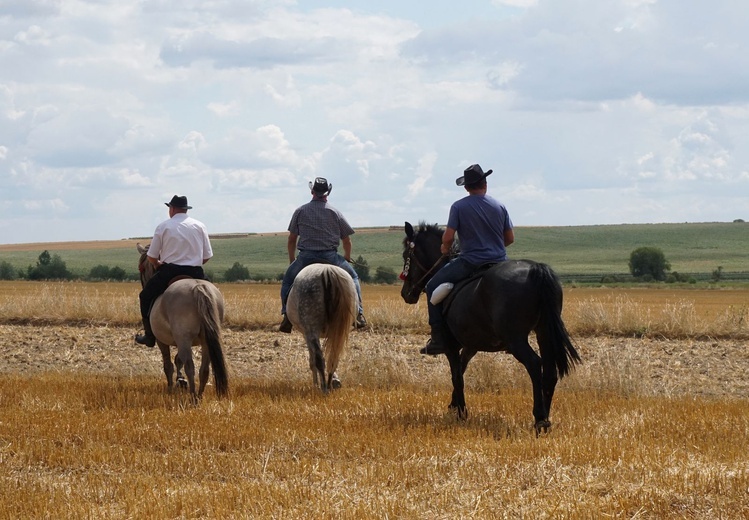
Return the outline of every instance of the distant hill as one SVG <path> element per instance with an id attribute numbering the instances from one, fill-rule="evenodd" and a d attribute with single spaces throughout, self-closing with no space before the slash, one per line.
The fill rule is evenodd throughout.
<path id="1" fill-rule="evenodd" d="M 673 270 L 682 273 L 701 273 L 706 276 L 719 267 L 725 272 L 749 272 L 749 224 L 742 222 L 724 223 L 638 224 L 552 227 L 519 227 L 515 228 L 516 242 L 507 250 L 512 258 L 526 258 L 549 263 L 565 280 L 629 272 L 628 263 L 630 253 L 639 246 L 654 246 L 662 249 Z M 60 256 L 73 273 L 85 275 L 96 265 L 118 266 L 135 275 L 138 256 L 135 246 L 136 242 L 147 243 L 149 238 L 129 238 L 124 240 L 0 245 L 0 261 L 5 261 L 20 269 L 35 265 L 39 254 L 45 249 Z M 237 262 L 247 267 L 252 275 L 272 278 L 284 271 L 288 262 L 286 248 L 287 232 L 271 233 L 237 233 L 213 235 L 214 258 L 205 267 L 219 281 L 223 272 Z M 402 225 L 377 228 L 358 228 L 352 238 L 354 259 L 360 255 L 366 260 L 372 272 L 379 266 L 391 268 L 398 273 L 402 267 L 402 242 L 404 234 Z"/>

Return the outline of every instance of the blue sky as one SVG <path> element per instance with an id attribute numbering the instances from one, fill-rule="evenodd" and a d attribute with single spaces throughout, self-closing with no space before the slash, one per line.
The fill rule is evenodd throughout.
<path id="1" fill-rule="evenodd" d="M 465 193 L 453 183 L 472 162 L 494 170 L 488 192 L 506 204 L 516 226 L 725 221 L 749 217 L 749 37 L 745 29 L 749 4 L 739 0 L 692 1 L 674 0 L 506 0 L 458 2 L 203 0 L 94 1 L 76 0 L 0 0 L 0 243 L 101 240 L 150 235 L 167 214 L 163 203 L 176 194 L 187 195 L 195 215 L 214 233 L 284 231 L 295 207 L 309 200 L 308 181 L 322 175 L 335 185 L 330 200 L 355 227 L 397 225 L 407 220 L 445 223 L 450 204 Z"/>

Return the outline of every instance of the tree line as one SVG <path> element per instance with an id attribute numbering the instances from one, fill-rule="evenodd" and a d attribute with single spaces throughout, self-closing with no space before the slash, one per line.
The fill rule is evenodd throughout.
<path id="1" fill-rule="evenodd" d="M 671 267 L 662 250 L 656 247 L 640 247 L 631 252 L 628 264 L 630 272 L 635 281 L 645 282 L 688 283 L 697 283 L 692 277 L 675 272 L 669 272 Z M 0 280 L 26 279 L 31 280 L 66 280 L 81 279 L 69 271 L 66 264 L 58 254 L 51 254 L 46 250 L 39 255 L 35 266 L 30 265 L 24 270 L 17 270 L 7 261 L 0 262 Z M 368 261 L 360 255 L 351 263 L 362 283 L 393 284 L 397 282 L 399 276 L 392 268 L 379 266 L 372 275 Z M 121 281 L 138 278 L 128 274 L 122 267 L 114 266 L 98 265 L 90 269 L 88 275 L 81 278 L 94 281 Z M 249 269 L 240 262 L 236 262 L 222 274 L 222 280 L 228 282 L 253 281 L 268 281 L 252 276 Z M 718 266 L 711 274 L 711 280 L 717 282 L 723 278 L 723 266 Z M 605 283 L 627 281 L 604 276 L 601 281 Z M 281 280 L 284 273 L 279 273 L 274 280 Z"/>
<path id="2" fill-rule="evenodd" d="M 18 279 L 35 280 L 63 280 L 84 279 L 94 281 L 121 281 L 138 278 L 130 274 L 118 266 L 111 267 L 104 265 L 98 265 L 90 269 L 89 273 L 84 277 L 77 276 L 70 272 L 66 264 L 58 254 L 51 254 L 47 249 L 38 256 L 36 265 L 30 265 L 25 269 L 16 270 L 13 265 L 6 261 L 0 262 L 0 280 L 14 280 Z M 362 283 L 369 283 L 393 284 L 398 280 L 398 276 L 392 268 L 384 267 L 377 267 L 373 276 L 367 261 L 360 255 L 352 264 Z M 267 278 L 252 277 L 249 268 L 236 261 L 231 267 L 222 273 L 222 280 L 228 282 L 253 281 L 267 281 Z M 275 280 L 282 280 L 283 272 L 276 275 Z"/>

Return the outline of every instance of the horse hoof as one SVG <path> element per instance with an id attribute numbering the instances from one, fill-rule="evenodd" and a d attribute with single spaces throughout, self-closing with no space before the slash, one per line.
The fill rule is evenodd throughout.
<path id="1" fill-rule="evenodd" d="M 336 390 L 341 388 L 342 386 L 342 384 L 340 380 L 338 379 L 333 379 L 331 382 L 331 386 L 333 390 Z"/>
<path id="2" fill-rule="evenodd" d="M 467 408 L 452 404 L 451 403 L 448 407 L 449 410 L 456 413 L 456 417 L 460 420 L 466 420 L 468 417 L 468 413 Z"/>
<path id="3" fill-rule="evenodd" d="M 188 384 L 186 379 L 182 378 L 178 378 L 177 381 L 177 385 L 181 388 L 187 388 Z"/>
<path id="4" fill-rule="evenodd" d="M 551 428 L 551 422 L 547 419 L 545 420 L 537 421 L 534 427 L 537 438 L 541 433 L 547 434 Z"/>

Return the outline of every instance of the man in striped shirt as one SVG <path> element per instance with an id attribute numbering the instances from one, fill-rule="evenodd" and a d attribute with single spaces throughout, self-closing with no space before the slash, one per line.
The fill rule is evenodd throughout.
<path id="1" fill-rule="evenodd" d="M 297 208 L 293 214 L 288 228 L 289 234 L 287 245 L 290 264 L 286 271 L 282 281 L 281 294 L 283 320 L 279 327 L 280 332 L 291 333 L 292 325 L 286 315 L 286 304 L 294 279 L 303 268 L 314 263 L 328 263 L 342 268 L 353 278 L 358 298 L 358 313 L 355 324 L 358 329 L 367 325 L 363 313 L 359 278 L 351 263 L 352 242 L 350 237 L 354 231 L 341 213 L 326 202 L 332 187 L 325 178 L 319 177 L 309 184 L 312 196 L 311 201 Z M 338 244 L 342 242 L 344 255 L 338 253 Z"/>

